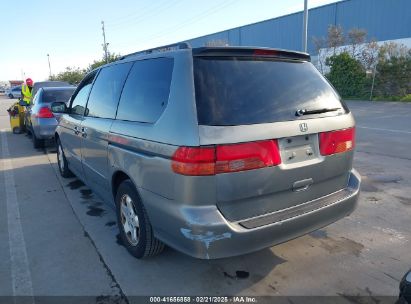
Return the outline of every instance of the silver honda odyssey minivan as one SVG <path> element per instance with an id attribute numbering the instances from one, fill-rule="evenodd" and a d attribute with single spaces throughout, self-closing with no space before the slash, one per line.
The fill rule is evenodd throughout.
<path id="1" fill-rule="evenodd" d="M 122 242 L 133 256 L 141 258 L 158 254 L 167 245 L 193 257 L 208 259 L 227 257 L 252 252 L 284 242 L 328 225 L 350 214 L 356 207 L 360 185 L 360 176 L 352 167 L 355 139 L 355 122 L 352 114 L 333 88 L 311 63 L 308 54 L 284 50 L 244 47 L 211 47 L 191 48 L 188 44 L 183 43 L 127 55 L 115 62 L 92 71 L 84 78 L 72 96 L 68 107 L 63 103 L 53 103 L 53 111 L 64 113 L 55 134 L 57 145 L 59 169 L 63 177 L 69 177 L 73 173 L 108 203 L 115 204 Z"/>

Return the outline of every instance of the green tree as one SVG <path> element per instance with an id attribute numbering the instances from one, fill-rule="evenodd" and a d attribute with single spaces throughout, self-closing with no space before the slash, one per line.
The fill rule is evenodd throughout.
<path id="1" fill-rule="evenodd" d="M 392 43 L 387 43 L 380 47 L 378 62 L 376 69 L 376 75 L 375 96 L 385 99 L 399 99 L 411 93 L 411 50 L 403 45 Z"/>
<path id="2" fill-rule="evenodd" d="M 343 29 L 340 25 L 336 26 L 330 24 L 327 30 L 327 39 L 328 47 L 332 49 L 333 49 L 333 55 L 337 54 L 336 53 L 337 48 L 345 44 L 345 38 Z"/>
<path id="3" fill-rule="evenodd" d="M 66 67 L 65 71 L 61 72 L 60 73 L 56 75 L 52 75 L 49 79 L 49 80 L 56 81 L 65 81 L 71 84 L 77 84 L 84 78 L 86 71 L 77 67 Z"/>
<path id="4" fill-rule="evenodd" d="M 359 46 L 365 43 L 366 41 L 367 35 L 367 31 L 363 29 L 356 28 L 352 28 L 347 34 L 347 39 L 351 49 L 350 51 L 351 55 L 353 58 L 357 58 L 359 55 Z"/>
<path id="5" fill-rule="evenodd" d="M 104 57 L 102 59 L 98 60 L 94 60 L 92 64 L 90 64 L 86 70 L 87 70 L 87 72 L 91 71 L 101 66 L 106 64 L 106 61 Z M 109 53 L 107 59 L 107 63 L 113 62 L 118 60 L 121 58 L 121 54 Z"/>
<path id="6" fill-rule="evenodd" d="M 366 81 L 366 72 L 364 68 L 361 63 L 357 60 L 351 57 L 349 53 L 343 51 L 343 53 L 329 57 L 326 61 L 326 65 L 330 67 L 330 72 L 326 76 L 343 98 L 358 97 L 362 97 L 364 94 L 364 88 Z"/>

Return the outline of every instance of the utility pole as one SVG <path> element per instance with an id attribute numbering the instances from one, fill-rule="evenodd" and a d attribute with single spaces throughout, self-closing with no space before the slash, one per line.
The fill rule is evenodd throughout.
<path id="1" fill-rule="evenodd" d="M 51 80 L 52 75 L 51 71 L 50 58 L 49 54 L 47 54 L 48 59 L 49 73 L 49 79 Z"/>
<path id="2" fill-rule="evenodd" d="M 369 100 L 372 101 L 373 94 L 375 82 L 376 72 L 377 67 L 378 63 L 379 62 L 377 62 L 374 67 L 373 72 L 372 84 L 371 89 Z"/>
<path id="3" fill-rule="evenodd" d="M 101 21 L 102 26 L 103 40 L 103 49 L 106 63 L 108 63 L 108 48 L 107 50 L 108 43 L 106 43 L 105 31 L 104 22 L 105 21 Z"/>
<path id="4" fill-rule="evenodd" d="M 307 52 L 307 44 L 308 26 L 308 0 L 304 0 L 304 5 L 303 22 L 303 26 L 302 45 L 302 50 L 303 52 Z"/>

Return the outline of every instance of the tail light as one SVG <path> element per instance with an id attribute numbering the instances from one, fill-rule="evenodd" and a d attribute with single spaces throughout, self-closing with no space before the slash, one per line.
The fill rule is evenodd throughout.
<path id="1" fill-rule="evenodd" d="M 219 145 L 211 147 L 179 147 L 174 154 L 172 158 L 172 168 L 174 172 L 184 175 L 211 175 L 249 170 L 278 165 L 281 161 L 277 140 L 263 141 L 237 144 L 227 145 Z"/>
<path id="2" fill-rule="evenodd" d="M 277 140 L 270 140 L 266 141 L 254 142 L 229 145 L 216 146 L 216 173 L 224 173 L 242 171 L 255 169 L 277 165 L 281 163 L 281 162 Z"/>
<path id="3" fill-rule="evenodd" d="M 38 118 L 53 118 L 54 116 L 53 112 L 47 107 L 43 107 L 41 108 L 40 108 L 37 115 L 35 116 Z"/>
<path id="4" fill-rule="evenodd" d="M 323 156 L 335 154 L 344 152 L 349 151 L 353 149 L 355 144 L 355 128 L 351 128 L 349 129 L 340 130 L 334 131 L 321 133 L 319 134 L 320 152 Z"/>
<path id="5" fill-rule="evenodd" d="M 215 175 L 215 147 L 179 147 L 175 152 L 172 158 L 172 168 L 174 172 L 184 175 Z"/>

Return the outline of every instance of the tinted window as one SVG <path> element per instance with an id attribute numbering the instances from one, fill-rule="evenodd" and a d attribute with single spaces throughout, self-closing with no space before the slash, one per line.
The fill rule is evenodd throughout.
<path id="1" fill-rule="evenodd" d="M 73 99 L 71 105 L 71 114 L 78 115 L 82 115 L 84 114 L 85 106 L 87 102 L 87 100 L 96 72 L 92 72 L 94 73 L 88 75 L 80 84 L 79 88 L 77 92 L 73 97 Z"/>
<path id="2" fill-rule="evenodd" d="M 73 93 L 75 89 L 74 87 L 72 88 L 63 89 L 45 90 L 43 92 L 42 99 L 42 103 L 62 102 L 67 102 Z"/>
<path id="3" fill-rule="evenodd" d="M 154 59 L 138 61 L 134 63 L 126 82 L 121 96 L 116 119 L 149 123 L 154 123 L 160 116 L 164 110 L 167 104 L 169 96 L 173 67 L 173 58 L 160 58 Z"/>
<path id="4" fill-rule="evenodd" d="M 342 108 L 341 112 L 345 112 L 337 94 L 315 67 L 309 62 L 261 60 L 257 59 L 231 58 L 194 58 L 194 69 L 197 111 L 199 124 L 206 125 L 236 125 L 253 124 L 292 120 L 297 118 L 295 114 L 298 109 Z M 329 116 L 338 115 L 338 111 L 322 114 L 310 115 L 310 118 L 322 116 Z"/>
<path id="5" fill-rule="evenodd" d="M 104 68 L 99 73 L 91 91 L 87 106 L 88 112 L 88 116 L 104 118 L 114 118 L 122 88 L 125 80 L 132 64 L 133 63 L 127 63 L 123 64 L 119 64 Z"/>

